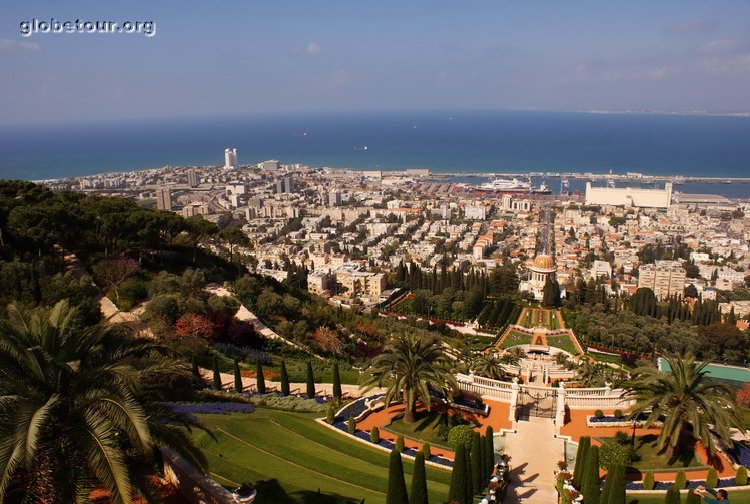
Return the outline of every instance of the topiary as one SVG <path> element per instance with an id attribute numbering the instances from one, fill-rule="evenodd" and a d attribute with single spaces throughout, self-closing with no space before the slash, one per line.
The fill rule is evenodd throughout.
<path id="1" fill-rule="evenodd" d="M 630 462 L 630 447 L 613 441 L 609 441 L 601 445 L 599 451 L 599 458 L 600 466 L 608 470 L 615 466 L 621 465 L 624 466 L 628 466 Z"/>
<path id="2" fill-rule="evenodd" d="M 672 485 L 668 489 L 665 495 L 664 504 L 681 504 L 680 493 L 676 486 Z"/>
<path id="3" fill-rule="evenodd" d="M 429 442 L 424 442 L 421 447 L 420 451 L 424 456 L 425 460 L 429 460 L 431 456 L 431 447 Z"/>
<path id="4" fill-rule="evenodd" d="M 706 480 L 706 483 L 708 487 L 714 488 L 718 486 L 718 476 L 716 470 L 712 467 L 708 472 Z"/>
<path id="5" fill-rule="evenodd" d="M 333 424 L 335 421 L 335 405 L 333 401 L 332 401 L 328 403 L 327 413 L 326 416 L 326 420 L 329 424 Z"/>
<path id="6" fill-rule="evenodd" d="M 452 428 L 451 428 L 448 434 L 448 446 L 455 452 L 460 443 L 466 446 L 470 446 L 474 431 L 469 425 L 458 425 Z"/>
<path id="7" fill-rule="evenodd" d="M 748 475 L 747 470 L 745 466 L 740 466 L 736 472 L 735 481 L 736 486 L 744 486 L 748 484 Z"/>
<path id="8" fill-rule="evenodd" d="M 402 452 L 404 451 L 405 447 L 404 443 L 404 439 L 402 435 L 398 435 L 396 439 L 395 446 L 397 451 Z"/>
<path id="9" fill-rule="evenodd" d="M 598 419 L 602 419 L 604 416 L 604 414 L 602 410 L 598 409 L 596 411 L 595 409 L 594 416 Z"/>
<path id="10" fill-rule="evenodd" d="M 648 471 L 645 475 L 642 482 L 644 491 L 645 490 L 653 490 L 655 484 L 654 475 L 653 471 Z"/>
<path id="11" fill-rule="evenodd" d="M 622 411 L 623 410 L 617 409 L 614 412 L 614 417 L 618 419 L 622 419 L 624 416 L 624 415 Z"/>
<path id="12" fill-rule="evenodd" d="M 687 494 L 685 502 L 685 504 L 702 504 L 703 501 L 702 501 L 701 497 L 696 494 L 693 489 L 690 489 Z"/>
<path id="13" fill-rule="evenodd" d="M 349 417 L 348 421 L 347 422 L 347 430 L 349 434 L 355 434 L 356 430 L 356 425 L 357 427 L 356 421 L 354 417 Z"/>
<path id="14" fill-rule="evenodd" d="M 371 442 L 376 444 L 380 442 L 380 437 L 379 430 L 377 426 L 374 426 L 370 431 L 370 440 Z"/>
<path id="15" fill-rule="evenodd" d="M 681 470 L 677 472 L 674 485 L 680 490 L 685 488 L 687 483 L 686 478 L 686 476 L 683 470 Z"/>

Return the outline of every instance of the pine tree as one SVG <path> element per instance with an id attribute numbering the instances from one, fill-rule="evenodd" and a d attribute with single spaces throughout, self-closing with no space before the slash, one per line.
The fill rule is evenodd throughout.
<path id="1" fill-rule="evenodd" d="M 448 498 L 448 502 L 456 501 L 459 504 L 470 504 L 466 501 L 467 485 L 466 474 L 465 451 L 464 443 L 459 443 L 457 448 L 452 471 Z"/>
<path id="2" fill-rule="evenodd" d="M 282 360 L 280 370 L 280 384 L 281 392 L 282 396 L 288 396 L 290 393 L 290 389 L 288 373 L 286 368 L 285 361 Z"/>
<path id="3" fill-rule="evenodd" d="M 582 437 L 579 441 L 576 457 L 573 476 L 574 484 L 578 489 L 582 488 L 582 483 L 586 465 L 586 457 L 590 443 L 590 437 Z"/>
<path id="4" fill-rule="evenodd" d="M 665 495 L 664 504 L 681 504 L 681 500 L 680 493 L 676 486 L 672 485 L 668 489 Z"/>
<path id="5" fill-rule="evenodd" d="M 238 360 L 234 359 L 234 387 L 236 392 L 241 393 L 243 390 L 243 383 Z"/>
<path id="6" fill-rule="evenodd" d="M 213 381 L 213 385 L 216 390 L 222 390 L 222 381 L 219 369 L 218 361 L 217 356 L 214 356 L 212 362 Z"/>
<path id="7" fill-rule="evenodd" d="M 310 398 L 314 398 L 316 394 L 315 391 L 315 386 L 313 372 L 312 363 L 308 361 L 307 363 L 306 376 L 306 395 Z"/>
<path id="8" fill-rule="evenodd" d="M 484 486 L 484 475 L 482 471 L 482 460 L 484 455 L 481 451 L 481 445 L 480 434 L 474 430 L 472 437 L 471 452 L 470 451 L 472 478 L 473 494 L 478 494 Z"/>
<path id="9" fill-rule="evenodd" d="M 409 504 L 406 485 L 404 475 L 401 453 L 394 449 L 391 451 L 390 458 L 389 472 L 386 499 L 386 504 Z"/>
<path id="10" fill-rule="evenodd" d="M 339 369 L 339 365 L 337 361 L 333 365 L 333 377 L 332 392 L 333 396 L 336 400 L 340 402 L 342 397 L 342 392 L 340 378 Z"/>
<path id="11" fill-rule="evenodd" d="M 494 470 L 495 461 L 494 452 L 494 432 L 491 426 L 486 426 L 485 437 L 486 461 L 485 465 L 486 469 L 486 479 L 489 480 Z"/>
<path id="12" fill-rule="evenodd" d="M 256 386 L 259 394 L 266 394 L 265 378 L 264 377 L 262 363 L 258 360 L 256 367 Z"/>
<path id="13" fill-rule="evenodd" d="M 599 472 L 599 450 L 598 446 L 592 445 L 588 450 L 586 457 L 586 463 L 585 474 L 582 485 L 582 492 L 585 504 L 599 504 L 600 491 Z"/>
<path id="14" fill-rule="evenodd" d="M 425 457 L 423 453 L 419 452 L 415 455 L 411 487 L 410 504 L 428 504 L 428 495 L 425 462 Z"/>

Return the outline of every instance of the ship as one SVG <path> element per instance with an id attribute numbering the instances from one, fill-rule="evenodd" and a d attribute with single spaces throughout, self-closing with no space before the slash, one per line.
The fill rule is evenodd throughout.
<path id="1" fill-rule="evenodd" d="M 367 151 L 368 149 L 369 148 L 365 145 L 361 147 L 354 147 L 353 151 Z"/>
<path id="2" fill-rule="evenodd" d="M 545 182 L 538 187 L 533 187 L 530 179 L 526 182 L 516 178 L 510 179 L 507 179 L 498 178 L 477 187 L 478 190 L 484 191 L 506 193 L 523 193 L 546 194 L 551 194 L 551 191 Z"/>

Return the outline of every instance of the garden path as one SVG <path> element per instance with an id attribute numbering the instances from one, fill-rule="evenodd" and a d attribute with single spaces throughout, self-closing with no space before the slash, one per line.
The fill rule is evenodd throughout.
<path id="1" fill-rule="evenodd" d="M 535 417 L 531 417 L 530 421 L 518 421 L 516 433 L 506 434 L 505 452 L 511 456 L 511 481 L 505 501 L 509 504 L 548 504 L 557 502 L 557 493 L 555 487 L 555 472 L 558 468 L 556 463 L 563 458 L 563 440 L 555 438 L 555 427 L 552 419 Z"/>

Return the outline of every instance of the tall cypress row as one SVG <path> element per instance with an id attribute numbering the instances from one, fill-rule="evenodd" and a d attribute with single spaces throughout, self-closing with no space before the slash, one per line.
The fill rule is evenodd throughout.
<path id="1" fill-rule="evenodd" d="M 316 394 L 315 391 L 315 386 L 313 372 L 312 363 L 308 361 L 306 371 L 306 395 L 310 398 L 314 398 Z"/>
<path id="2" fill-rule="evenodd" d="M 626 504 L 626 491 L 625 470 L 625 466 L 619 465 L 613 468 L 614 476 L 608 495 L 608 500 L 606 501 L 600 498 L 600 504 Z M 607 477 L 609 478 L 609 473 Z"/>
<path id="3" fill-rule="evenodd" d="M 407 491 L 404 474 L 402 461 L 400 452 L 395 449 L 391 451 L 389 469 L 388 484 L 386 498 L 386 504 L 409 504 Z"/>
<path id="4" fill-rule="evenodd" d="M 578 489 L 582 489 L 583 477 L 586 465 L 586 458 L 590 444 L 590 437 L 581 437 L 579 441 L 573 475 L 574 484 Z"/>
<path id="5" fill-rule="evenodd" d="M 488 480 L 487 473 L 488 475 L 487 466 L 487 460 L 486 437 L 481 435 L 480 436 L 480 473 L 482 480 L 483 486 L 487 484 Z"/>
<path id="6" fill-rule="evenodd" d="M 340 382 L 339 365 L 337 361 L 333 365 L 333 377 L 332 392 L 333 396 L 337 401 L 341 401 L 342 396 L 341 381 Z"/>
<path id="7" fill-rule="evenodd" d="M 465 489 L 466 493 L 465 498 L 465 503 L 470 504 L 473 502 L 473 497 L 474 493 L 473 488 L 473 475 L 471 458 L 470 454 L 471 450 L 471 444 L 465 446 L 465 451 L 466 479 L 466 484 Z"/>
<path id="8" fill-rule="evenodd" d="M 681 504 L 681 497 L 679 491 L 675 485 L 671 485 L 668 489 L 665 495 L 664 504 Z"/>
<path id="9" fill-rule="evenodd" d="M 457 447 L 452 471 L 448 498 L 448 502 L 456 501 L 459 504 L 469 504 L 466 502 L 467 482 L 466 477 L 465 448 L 464 443 L 460 443 Z"/>
<path id="10" fill-rule="evenodd" d="M 487 426 L 485 433 L 486 462 L 486 476 L 488 481 L 494 471 L 495 462 L 494 443 L 494 432 L 492 426 Z"/>
<path id="11" fill-rule="evenodd" d="M 265 394 L 266 392 L 265 380 L 263 370 L 262 363 L 258 360 L 256 367 L 256 384 L 259 394 Z"/>
<path id="12" fill-rule="evenodd" d="M 212 363 L 213 381 L 213 385 L 216 390 L 222 390 L 222 382 L 220 373 L 219 368 L 217 356 L 214 355 L 213 358 Z"/>
<path id="13" fill-rule="evenodd" d="M 584 476 L 581 490 L 586 504 L 599 504 L 600 498 L 599 463 L 599 446 L 591 445 L 586 456 L 585 476 Z"/>
<path id="14" fill-rule="evenodd" d="M 482 461 L 485 457 L 481 450 L 481 445 L 480 434 L 474 430 L 472 437 L 472 440 L 470 456 L 471 462 L 473 494 L 478 494 L 484 486 L 484 475 L 482 471 Z"/>
<path id="15" fill-rule="evenodd" d="M 280 384 L 281 392 L 282 396 L 288 396 L 290 393 L 290 389 L 288 373 L 286 368 L 285 361 L 282 360 L 280 370 Z"/>
<path id="16" fill-rule="evenodd" d="M 238 360 L 236 358 L 234 361 L 234 387 L 236 392 L 241 393 L 243 390 L 243 385 L 241 373 Z"/>
<path id="17" fill-rule="evenodd" d="M 414 469 L 412 477 L 410 500 L 410 504 L 428 504 L 428 495 L 425 462 L 424 454 L 418 451 L 414 460 Z"/>

